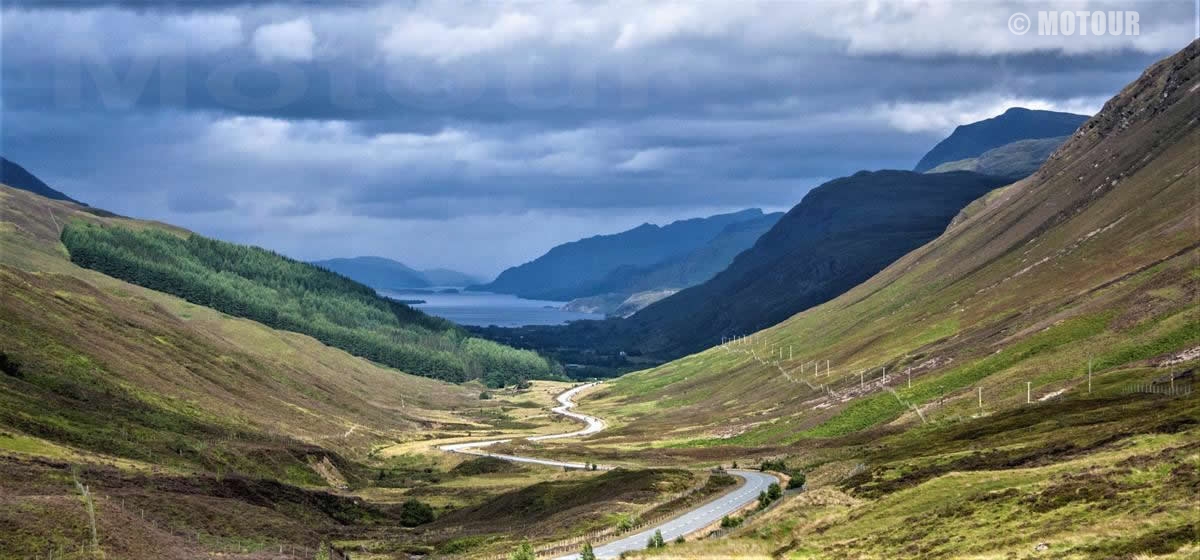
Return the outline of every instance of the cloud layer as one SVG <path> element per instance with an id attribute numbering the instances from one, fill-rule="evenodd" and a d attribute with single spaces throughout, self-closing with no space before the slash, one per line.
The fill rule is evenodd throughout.
<path id="1" fill-rule="evenodd" d="M 8 1 L 1 11 L 3 126 L 0 151 L 73 196 L 122 213 L 166 220 L 224 238 L 261 244 L 303 259 L 379 253 L 417 266 L 448 266 L 485 274 L 534 257 L 555 243 L 636 225 L 752 206 L 788 208 L 821 181 L 866 168 L 907 168 L 955 125 L 992 116 L 1012 106 L 1091 112 L 1150 63 L 1184 46 L 1193 36 L 1193 2 L 589 2 L 360 2 L 331 6 L 309 2 Z M 1042 36 L 1009 32 L 1008 21 L 1015 12 L 1067 10 L 1138 10 L 1141 34 L 1134 36 Z"/>

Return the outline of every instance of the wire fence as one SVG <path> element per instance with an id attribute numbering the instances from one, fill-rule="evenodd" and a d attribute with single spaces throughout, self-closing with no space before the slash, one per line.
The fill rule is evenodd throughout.
<path id="1" fill-rule="evenodd" d="M 1074 384 L 1078 384 L 1080 394 L 1093 395 L 1093 370 L 1089 360 L 1085 375 L 1053 381 L 1051 389 L 1035 386 L 1033 381 L 1018 382 L 1016 390 L 993 384 L 986 387 L 981 384 L 943 389 L 939 396 L 911 402 L 904 397 L 914 395 L 904 390 L 913 388 L 913 378 L 946 365 L 950 361 L 933 358 L 899 369 L 893 362 L 890 370 L 888 364 L 833 373 L 829 359 L 797 359 L 791 346 L 759 344 L 752 335 L 726 338 L 719 347 L 727 352 L 742 354 L 761 365 L 777 369 L 780 378 L 792 384 L 802 384 L 827 401 L 815 408 L 825 408 L 879 392 L 888 392 L 903 406 L 915 414 L 923 424 L 928 422 L 927 412 L 939 408 L 951 399 L 969 393 L 975 393 L 978 410 L 984 411 L 988 402 L 996 402 L 994 394 L 998 392 L 1011 404 L 1014 399 L 1027 405 L 1065 399 Z M 1191 395 L 1194 372 L 1179 364 L 1171 364 L 1175 369 L 1150 381 L 1105 386 L 1104 394 L 1153 394 L 1171 397 L 1186 397 Z M 1024 398 L 1014 396 L 1021 393 Z"/>

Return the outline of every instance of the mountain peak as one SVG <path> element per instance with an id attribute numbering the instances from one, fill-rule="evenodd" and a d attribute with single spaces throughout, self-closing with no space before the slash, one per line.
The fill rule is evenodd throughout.
<path id="1" fill-rule="evenodd" d="M 0 156 L 0 183 L 52 199 L 65 201 L 83 205 L 82 203 L 53 188 L 18 164 Z"/>

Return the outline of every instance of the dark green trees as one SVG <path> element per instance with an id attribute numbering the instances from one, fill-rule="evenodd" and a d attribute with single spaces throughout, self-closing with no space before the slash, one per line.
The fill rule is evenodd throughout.
<path id="1" fill-rule="evenodd" d="M 409 499 L 402 504 L 400 516 L 400 521 L 403 526 L 409 527 L 413 527 L 427 523 L 432 522 L 435 517 L 431 506 L 415 499 Z"/>
<path id="2" fill-rule="evenodd" d="M 449 322 L 429 316 L 402 303 L 378 296 L 373 289 L 332 272 L 263 249 L 224 242 L 195 235 L 181 235 L 155 228 L 136 230 L 74 221 L 64 228 L 61 238 L 75 264 L 154 290 L 170 294 L 225 313 L 254 320 L 271 327 L 303 333 L 351 353 L 414 374 L 456 382 L 486 377 L 492 386 L 515 385 L 526 379 L 561 376 L 561 367 L 532 352 L 516 349 L 469 336 Z"/>
<path id="3" fill-rule="evenodd" d="M 666 545 L 664 538 L 660 530 L 656 530 L 654 534 L 650 537 L 647 544 L 647 548 L 652 549 L 665 547 Z"/>

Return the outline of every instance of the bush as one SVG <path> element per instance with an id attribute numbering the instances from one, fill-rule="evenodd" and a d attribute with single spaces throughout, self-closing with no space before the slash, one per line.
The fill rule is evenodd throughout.
<path id="1" fill-rule="evenodd" d="M 592 545 L 589 543 L 585 543 L 580 553 L 580 560 L 596 560 L 596 557 Z"/>
<path id="2" fill-rule="evenodd" d="M 782 489 L 778 483 L 773 483 L 768 486 L 767 495 L 769 501 L 774 501 L 779 499 L 782 495 Z"/>
<path id="3" fill-rule="evenodd" d="M 731 516 L 733 517 L 727 515 L 723 517 L 720 524 L 721 528 L 726 529 L 734 528 L 740 525 L 744 520 L 739 516 Z"/>
<path id="4" fill-rule="evenodd" d="M 799 470 L 791 470 L 783 459 L 769 459 L 763 461 L 760 465 L 760 471 L 771 471 L 783 473 L 789 475 L 790 479 L 787 486 L 787 489 L 803 488 L 806 481 L 805 473 Z"/>
<path id="5" fill-rule="evenodd" d="M 403 503 L 401 510 L 400 521 L 403 526 L 409 527 L 413 527 L 434 521 L 434 514 L 431 506 L 415 499 L 410 499 Z"/>
<path id="6" fill-rule="evenodd" d="M 761 462 L 759 469 L 763 471 L 788 472 L 788 467 L 783 459 L 766 459 Z"/>
<path id="7" fill-rule="evenodd" d="M 20 364 L 3 352 L 0 352 L 0 371 L 10 376 L 22 379 L 23 375 L 20 369 Z"/>
<path id="8" fill-rule="evenodd" d="M 665 541 L 661 532 L 661 530 L 656 530 L 654 534 L 649 538 L 647 546 L 648 549 L 664 548 L 666 545 Z"/>
<path id="9" fill-rule="evenodd" d="M 487 391 L 482 391 L 479 395 L 479 399 L 482 400 L 488 400 L 492 399 L 492 395 Z"/>
<path id="10" fill-rule="evenodd" d="M 523 542 L 509 557 L 509 560 L 537 560 L 534 550 L 531 544 L 527 542 Z"/>

